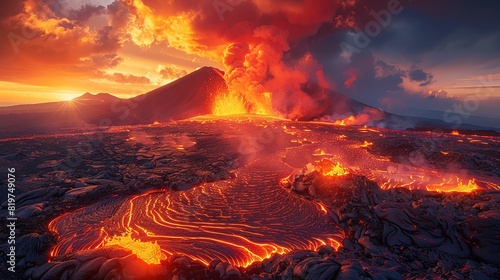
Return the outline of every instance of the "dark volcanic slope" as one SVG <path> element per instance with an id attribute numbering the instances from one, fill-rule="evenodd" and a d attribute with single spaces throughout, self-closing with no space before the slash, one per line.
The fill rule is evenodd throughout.
<path id="1" fill-rule="evenodd" d="M 204 67 L 179 79 L 143 95 L 130 99 L 131 102 L 137 106 L 131 106 L 130 117 L 122 120 L 117 120 L 117 124 L 150 123 L 157 121 L 165 121 L 173 119 L 178 120 L 211 113 L 212 109 L 211 107 L 215 96 L 220 93 L 227 91 L 227 87 L 223 78 L 223 73 L 216 69 L 211 67 Z"/>

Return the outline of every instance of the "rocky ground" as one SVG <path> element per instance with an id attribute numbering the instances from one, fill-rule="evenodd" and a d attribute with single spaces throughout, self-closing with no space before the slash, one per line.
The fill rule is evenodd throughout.
<path id="1" fill-rule="evenodd" d="M 432 134 L 424 132 L 406 132 L 358 127 L 345 127 L 264 119 L 248 120 L 243 118 L 235 121 L 225 120 L 197 119 L 166 124 L 107 128 L 85 131 L 66 131 L 60 134 L 0 140 L 0 166 L 16 168 L 16 237 L 17 273 L 12 276 L 18 279 L 112 279 L 120 277 L 142 279 L 437 279 L 494 279 L 500 277 L 500 243 L 499 138 L 495 137 Z M 257 160 L 270 156 L 288 167 L 286 174 L 293 174 L 286 180 L 277 180 L 267 187 L 279 188 L 295 199 L 324 206 L 325 213 L 336 230 L 337 241 L 311 250 L 295 246 L 287 254 L 275 254 L 244 267 L 235 264 L 222 257 L 203 262 L 183 254 L 173 254 L 156 265 L 149 265 L 119 245 L 50 255 L 62 237 L 56 232 L 49 230 L 49 223 L 65 214 L 70 215 L 97 203 L 119 205 L 131 197 L 153 190 L 168 193 L 193 191 L 201 185 L 240 182 L 245 168 L 251 168 Z M 469 193 L 430 192 L 421 188 L 427 181 L 401 187 L 381 187 L 387 172 L 393 177 L 399 170 L 438 177 L 442 174 L 458 174 L 475 179 L 479 188 Z M 338 177 L 327 177 L 316 171 L 303 173 L 299 170 L 318 159 L 318 150 L 322 150 L 321 157 L 337 158 L 344 163 L 350 174 Z M 2 270 L 6 271 L 7 244 L 2 243 Z M 8 213 L 4 202 L 0 213 L 4 219 Z M 2 240 L 6 240 L 9 231 L 2 227 Z M 108 217 L 96 216 L 100 221 L 112 217 L 111 211 Z M 398 181 L 397 186 L 405 185 L 405 181 Z M 6 201 L 6 195 L 2 191 L 2 201 Z"/>

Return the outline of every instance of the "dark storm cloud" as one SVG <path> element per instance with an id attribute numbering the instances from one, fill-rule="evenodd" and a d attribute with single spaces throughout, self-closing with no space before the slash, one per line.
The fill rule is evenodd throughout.
<path id="1" fill-rule="evenodd" d="M 387 9 L 387 1 L 359 1 L 354 5 L 339 11 L 330 24 L 326 24 L 313 36 L 296 45 L 292 45 L 292 50 L 287 54 L 288 58 L 300 57 L 301 53 L 310 50 L 313 55 L 324 67 L 326 77 L 334 88 L 344 94 L 374 106 L 401 113 L 411 107 L 433 108 L 435 110 L 446 110 L 459 101 L 448 94 L 429 99 L 428 90 L 440 90 L 432 87 L 438 79 L 440 84 L 450 82 L 442 79 L 433 73 L 433 69 L 448 69 L 474 76 L 479 69 L 497 69 L 500 61 L 500 33 L 498 29 L 500 18 L 497 13 L 500 9 L 500 1 L 481 0 L 477 1 L 407 1 L 401 0 L 402 12 L 391 15 L 389 24 L 381 27 L 379 35 L 369 37 L 369 43 L 362 47 L 347 60 L 342 57 L 343 53 L 340 44 L 346 42 L 354 46 L 353 37 L 360 30 L 364 30 L 368 22 L 376 20 L 373 15 Z M 345 73 L 357 73 L 355 80 Z M 350 78 L 349 87 L 344 87 L 346 78 Z M 349 22 L 355 13 L 356 24 Z M 339 23 L 340 18 L 346 21 Z"/>
<path id="2" fill-rule="evenodd" d="M 119 36 L 116 35 L 114 30 L 112 26 L 105 26 L 103 27 L 97 31 L 97 35 L 95 37 L 95 49 L 101 52 L 111 52 L 120 48 L 121 47 L 120 40 Z"/>
<path id="3" fill-rule="evenodd" d="M 500 9 L 500 2 L 484 0 L 476 1 L 458 1 L 444 0 L 430 4 L 426 1 L 414 1 L 408 4 L 400 15 L 395 16 L 390 25 L 378 37 L 373 39 L 370 45 L 372 49 L 403 56 L 418 63 L 422 55 L 429 55 L 433 58 L 428 62 L 437 65 L 448 62 L 453 63 L 460 61 L 472 61 L 478 63 L 490 60 L 491 58 L 500 56 L 500 34 L 497 29 L 500 24 L 500 18 L 497 13 Z"/>
<path id="4" fill-rule="evenodd" d="M 420 69 L 415 69 L 417 70 L 414 70 L 409 73 L 409 77 L 414 81 L 426 81 L 427 79 L 428 74 L 424 72 L 424 71 Z"/>
<path id="5" fill-rule="evenodd" d="M 459 1 L 445 0 L 436 2 L 422 1 L 407 1 L 401 0 L 400 4 L 403 8 L 402 12 L 392 16 L 388 25 L 382 28 L 380 34 L 370 39 L 369 45 L 361 50 L 370 50 L 390 54 L 394 57 L 401 56 L 407 58 L 416 64 L 420 63 L 424 54 L 440 53 L 433 57 L 433 63 L 435 64 L 453 61 L 474 60 L 487 60 L 493 57 L 500 57 L 500 34 L 498 30 L 500 19 L 497 14 L 500 9 L 500 1 L 481 0 L 477 1 Z M 375 20 L 373 13 L 379 13 L 385 9 L 389 1 L 359 1 L 355 6 L 342 10 L 335 17 L 348 17 L 354 13 L 358 29 L 364 30 L 368 22 Z M 341 37 L 347 29 L 355 33 L 354 28 L 335 28 L 336 21 L 332 19 L 332 24 L 324 26 L 315 36 L 311 37 L 311 44 L 326 36 L 338 39 L 325 47 L 337 48 L 339 43 L 346 39 Z"/>
<path id="6" fill-rule="evenodd" d="M 2 62 L 3 69 L 0 73 L 0 80 L 39 85 L 50 85 L 62 83 L 52 78 L 59 76 L 70 77 L 62 80 L 68 81 L 74 77 L 78 80 L 98 77 L 102 70 L 115 67 L 123 60 L 117 54 L 122 45 L 121 40 L 113 26 L 90 26 L 87 21 L 94 16 L 106 13 L 106 8 L 102 6 L 84 5 L 75 10 L 68 9 L 67 1 L 61 0 L 24 0 L 22 1 L 6 1 L 0 16 L 0 33 L 7 35 L 0 42 L 0 58 Z"/>
<path id="7" fill-rule="evenodd" d="M 421 86 L 425 86 L 430 85 L 433 81 L 434 76 L 431 74 L 427 73 L 421 69 L 415 68 L 414 67 L 408 74 L 408 76 L 412 81 L 423 82 L 419 85 Z"/>

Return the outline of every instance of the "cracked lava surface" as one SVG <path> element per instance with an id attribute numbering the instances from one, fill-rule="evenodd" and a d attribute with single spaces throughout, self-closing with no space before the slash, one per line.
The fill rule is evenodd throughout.
<path id="1" fill-rule="evenodd" d="M 280 187 L 280 180 L 307 164 L 325 158 L 341 163 L 354 173 L 363 175 L 379 183 L 382 188 L 400 187 L 447 191 L 469 191 L 479 187 L 475 181 L 480 181 L 483 188 L 499 188 L 494 182 L 476 178 L 488 178 L 479 174 L 474 178 L 467 174 L 453 173 L 448 170 L 437 171 L 430 163 L 425 165 L 395 165 L 390 155 L 379 155 L 371 150 L 374 142 L 383 147 L 385 140 L 397 137 L 402 144 L 417 133 L 360 127 L 346 127 L 309 123 L 299 123 L 258 117 L 254 119 L 243 118 L 236 121 L 205 118 L 195 118 L 188 121 L 190 129 L 216 133 L 226 138 L 236 137 L 238 152 L 243 159 L 240 166 L 233 171 L 233 178 L 221 181 L 199 184 L 189 189 L 175 192 L 156 190 L 134 196 L 109 198 L 60 217 L 50 223 L 50 229 L 58 233 L 61 238 L 51 254 L 55 256 L 104 246 L 113 237 L 129 235 L 138 243 L 157 244 L 161 249 L 161 255 L 148 256 L 146 262 L 156 263 L 175 254 L 187 255 L 206 264 L 215 258 L 242 267 L 269 257 L 274 253 L 285 253 L 299 249 L 315 250 L 323 244 L 338 248 L 342 242 L 343 234 L 320 203 L 302 198 Z M 443 150 L 454 135 L 449 135 L 433 141 Z M 176 144 L 179 150 L 196 149 L 197 136 L 189 136 L 194 146 Z M 498 140 L 491 138 L 481 138 L 480 145 L 496 144 Z"/>

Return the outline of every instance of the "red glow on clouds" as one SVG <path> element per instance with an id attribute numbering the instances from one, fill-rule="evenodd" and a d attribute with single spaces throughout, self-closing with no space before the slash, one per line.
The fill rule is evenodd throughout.
<path id="1" fill-rule="evenodd" d="M 244 99 L 248 112 L 269 113 L 294 118 L 310 115 L 317 109 L 314 104 L 321 103 L 323 96 L 311 97 L 300 88 L 304 83 L 310 81 L 324 87 L 328 86 L 322 66 L 311 53 L 305 52 L 292 59 L 282 57 L 292 46 L 317 33 L 321 26 L 331 22 L 341 5 L 340 1 L 267 1 L 259 0 L 237 1 L 224 1 L 225 5 L 215 8 L 212 0 L 191 1 L 117 0 L 108 5 L 80 11 L 74 9 L 70 14 L 79 15 L 88 10 L 96 11 L 80 19 L 66 15 L 63 6 L 45 7 L 42 1 L 26 0 L 18 7 L 13 7 L 9 18 L 3 24 L 3 29 L 22 35 L 23 25 L 33 29 L 38 35 L 34 38 L 23 39 L 15 46 L 19 53 L 15 59 L 6 59 L 5 69 L 18 69 L 15 79 L 26 84 L 54 85 L 63 80 L 67 83 L 84 87 L 82 80 L 95 81 L 99 79 L 115 83 L 148 84 L 186 72 L 182 69 L 172 69 L 162 58 L 144 59 L 145 64 L 157 59 L 156 72 L 147 69 L 141 73 L 123 73 L 112 71 L 128 60 L 127 55 L 121 53 L 122 49 L 131 49 L 130 46 L 139 46 L 145 51 L 159 45 L 199 58 L 208 58 L 214 63 L 225 67 L 226 78 L 231 94 Z M 9 79 L 7 71 L 0 71 L 0 78 Z M 12 50 L 9 42 L 4 42 L 3 49 Z M 10 51 L 6 51 L 3 56 L 13 57 Z M 72 45 L 71 52 L 64 46 Z M 60 65 L 73 65 L 61 69 Z M 133 68 L 121 68 L 127 71 Z"/>
<path id="2" fill-rule="evenodd" d="M 350 88 L 355 81 L 357 80 L 357 75 L 358 77 L 359 73 L 358 69 L 352 67 L 342 73 L 344 75 L 347 77 L 345 81 L 344 82 L 344 87 L 346 88 Z"/>

